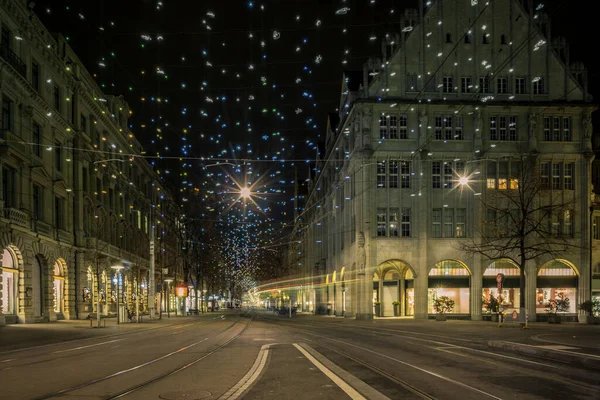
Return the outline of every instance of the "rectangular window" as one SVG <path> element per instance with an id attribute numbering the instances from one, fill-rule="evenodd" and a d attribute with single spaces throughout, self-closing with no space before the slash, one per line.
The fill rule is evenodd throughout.
<path id="1" fill-rule="evenodd" d="M 388 120 L 389 125 L 388 127 L 389 139 L 398 139 L 398 117 L 395 115 L 389 115 Z"/>
<path id="2" fill-rule="evenodd" d="M 569 142 L 572 141 L 571 122 L 571 118 L 569 117 L 563 117 L 563 123 L 562 127 L 563 133 L 563 141 Z"/>
<path id="3" fill-rule="evenodd" d="M 60 172 L 62 172 L 62 148 L 60 142 L 56 142 L 55 144 L 54 153 L 55 169 Z"/>
<path id="4" fill-rule="evenodd" d="M 454 237 L 454 211 L 455 210 L 446 208 L 443 210 L 444 230 L 444 236 L 445 238 L 449 238 Z"/>
<path id="5" fill-rule="evenodd" d="M 445 76 L 443 78 L 443 92 L 446 93 L 452 93 L 453 91 L 453 77 Z"/>
<path id="6" fill-rule="evenodd" d="M 60 105 L 61 101 L 60 93 L 60 89 L 59 87 L 55 85 L 53 89 L 53 104 L 56 111 L 60 112 Z"/>
<path id="7" fill-rule="evenodd" d="M 380 139 L 384 139 L 388 138 L 387 121 L 385 114 L 381 114 L 379 120 Z"/>
<path id="8" fill-rule="evenodd" d="M 33 154 L 38 157 L 41 158 L 42 150 L 42 141 L 41 126 L 35 122 L 33 122 L 32 125 L 32 130 Z"/>
<path id="9" fill-rule="evenodd" d="M 574 164 L 572 163 L 567 163 L 565 164 L 564 165 L 564 189 L 567 190 L 574 190 L 573 173 L 574 168 Z"/>
<path id="10" fill-rule="evenodd" d="M 12 168 L 6 166 L 2 168 L 2 192 L 4 203 L 4 208 L 10 208 L 15 207 L 16 203 L 16 170 Z"/>
<path id="11" fill-rule="evenodd" d="M 458 208 L 460 209 L 456 209 L 456 222 L 455 226 L 456 230 L 456 235 L 454 235 L 458 238 L 461 238 L 466 237 L 466 209 L 464 208 Z"/>
<path id="12" fill-rule="evenodd" d="M 445 116 L 444 121 L 445 132 L 444 137 L 445 140 L 451 140 L 453 139 L 452 120 L 452 116 Z"/>
<path id="13" fill-rule="evenodd" d="M 398 161 L 396 160 L 391 160 L 389 161 L 388 172 L 388 178 L 389 188 L 398 188 Z"/>
<path id="14" fill-rule="evenodd" d="M 80 127 L 81 131 L 86 132 L 87 132 L 87 119 L 84 114 L 81 114 L 80 117 Z"/>
<path id="15" fill-rule="evenodd" d="M 452 164 L 447 162 L 445 162 L 443 167 L 444 173 L 444 188 L 449 189 L 453 188 L 453 177 Z"/>
<path id="16" fill-rule="evenodd" d="M 398 126 L 399 134 L 399 139 L 408 139 L 408 130 L 407 115 L 403 114 L 399 116 L 399 122 Z"/>
<path id="17" fill-rule="evenodd" d="M 471 91 L 471 77 L 462 77 L 461 80 L 461 92 L 464 93 L 470 93 Z"/>
<path id="18" fill-rule="evenodd" d="M 387 220 L 386 209 L 384 208 L 377 208 L 377 236 L 380 237 L 386 236 L 387 226 Z"/>
<path id="19" fill-rule="evenodd" d="M 544 89 L 544 82 L 543 78 L 537 78 L 533 80 L 533 94 L 536 95 L 540 95 L 545 93 Z"/>
<path id="20" fill-rule="evenodd" d="M 385 188 L 386 186 L 386 162 L 384 161 L 378 161 L 377 164 L 377 187 L 380 188 Z"/>
<path id="21" fill-rule="evenodd" d="M 542 163 L 540 167 L 540 172 L 542 188 L 547 189 L 550 187 L 550 163 Z"/>
<path id="22" fill-rule="evenodd" d="M 482 93 L 490 93 L 489 84 L 489 78 L 487 77 L 480 77 L 479 80 L 479 92 Z"/>
<path id="23" fill-rule="evenodd" d="M 544 141 L 550 141 L 552 140 L 551 129 L 552 120 L 551 117 L 544 117 Z"/>
<path id="24" fill-rule="evenodd" d="M 59 229 L 63 229 L 65 228 L 64 213 L 64 199 L 60 197 L 56 196 L 55 199 L 55 226 Z"/>
<path id="25" fill-rule="evenodd" d="M 33 188 L 32 203 L 32 208 L 33 218 L 36 220 L 41 220 L 42 218 L 42 188 L 38 185 L 33 184 Z"/>
<path id="26" fill-rule="evenodd" d="M 487 178 L 487 189 L 496 189 L 496 179 L 494 178 Z"/>
<path id="27" fill-rule="evenodd" d="M 525 94 L 526 92 L 525 87 L 526 89 L 525 81 L 527 80 L 524 78 L 516 78 L 515 83 L 515 94 Z"/>
<path id="28" fill-rule="evenodd" d="M 36 61 L 32 60 L 31 65 L 31 70 L 32 78 L 31 82 L 32 86 L 35 91 L 39 91 L 40 85 L 40 71 L 39 66 Z"/>
<path id="29" fill-rule="evenodd" d="M 432 218 L 432 236 L 435 238 L 441 238 L 442 236 L 441 222 L 442 218 L 442 209 L 437 208 L 439 209 L 433 209 Z"/>
<path id="30" fill-rule="evenodd" d="M 12 116 L 13 102 L 7 96 L 3 96 L 2 101 L 2 131 L 8 130 L 12 130 L 13 124 Z"/>
<path id="31" fill-rule="evenodd" d="M 566 210 L 564 211 L 563 220 L 563 235 L 565 236 L 569 236 L 569 237 L 573 236 L 573 230 L 572 211 L 570 210 Z"/>
<path id="32" fill-rule="evenodd" d="M 463 140 L 463 119 L 462 115 L 455 115 L 454 124 L 454 140 Z"/>
<path id="33" fill-rule="evenodd" d="M 510 116 L 509 119 L 509 140 L 512 141 L 516 141 L 518 140 L 517 129 L 517 117 L 515 116 Z"/>
<path id="34" fill-rule="evenodd" d="M 507 178 L 499 178 L 498 181 L 498 189 L 502 190 L 506 190 L 508 187 Z"/>
<path id="35" fill-rule="evenodd" d="M 561 164 L 552 164 L 552 189 L 556 190 L 561 189 L 560 185 L 561 177 Z"/>
<path id="36" fill-rule="evenodd" d="M 444 125 L 444 117 L 439 115 L 435 117 L 435 139 L 438 140 L 442 140 L 442 133 Z"/>
<path id="37" fill-rule="evenodd" d="M 552 140 L 555 141 L 561 141 L 561 118 L 559 117 L 554 117 L 553 120 L 553 131 Z"/>
<path id="38" fill-rule="evenodd" d="M 497 117 L 495 116 L 491 116 L 490 119 L 490 140 L 498 140 L 498 124 Z"/>
<path id="39" fill-rule="evenodd" d="M 500 94 L 506 94 L 508 91 L 508 79 L 505 77 L 501 77 L 497 78 L 497 93 Z"/>
<path id="40" fill-rule="evenodd" d="M 401 226 L 402 237 L 411 237 L 411 209 L 409 208 L 402 208 L 402 228 Z"/>
<path id="41" fill-rule="evenodd" d="M 402 161 L 400 162 L 401 184 L 401 188 L 410 188 L 411 186 L 411 162 L 409 161 Z"/>
<path id="42" fill-rule="evenodd" d="M 508 140 L 507 139 L 507 132 L 506 117 L 501 115 L 498 119 L 499 123 L 499 140 L 504 141 Z"/>
<path id="43" fill-rule="evenodd" d="M 441 162 L 437 161 L 433 161 L 435 162 L 432 162 L 432 188 L 437 189 L 441 188 Z"/>
<path id="44" fill-rule="evenodd" d="M 398 237 L 399 235 L 399 208 L 389 208 L 389 236 L 392 237 Z"/>

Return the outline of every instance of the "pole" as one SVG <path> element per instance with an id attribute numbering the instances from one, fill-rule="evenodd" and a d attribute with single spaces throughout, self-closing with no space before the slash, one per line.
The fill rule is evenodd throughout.
<path id="1" fill-rule="evenodd" d="M 155 268 L 155 258 L 154 229 L 152 217 L 152 205 L 150 205 L 150 216 L 149 221 L 150 225 L 149 240 L 149 248 L 150 253 L 149 258 L 150 265 L 149 278 L 149 291 L 148 302 L 150 314 L 150 318 L 153 319 L 155 316 L 155 284 L 154 280 Z"/>
<path id="2" fill-rule="evenodd" d="M 120 283 L 120 274 L 118 270 L 117 273 L 117 324 L 120 324 L 120 306 L 119 302 L 120 298 L 120 293 L 119 289 Z"/>
<path id="3" fill-rule="evenodd" d="M 167 281 L 166 292 L 167 290 L 166 297 L 166 301 L 167 313 L 169 319 L 170 317 L 170 294 L 169 281 Z"/>
<path id="4" fill-rule="evenodd" d="M 140 274 L 139 265 L 138 267 L 137 275 L 136 292 L 136 320 L 139 324 L 140 320 L 139 305 L 139 300 L 140 290 L 139 292 L 140 286 Z"/>
<path id="5" fill-rule="evenodd" d="M 292 317 L 292 298 L 290 295 L 290 301 L 289 316 L 290 320 Z"/>

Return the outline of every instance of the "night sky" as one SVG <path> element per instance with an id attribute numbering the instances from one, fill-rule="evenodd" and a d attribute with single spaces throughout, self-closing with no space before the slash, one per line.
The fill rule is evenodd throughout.
<path id="1" fill-rule="evenodd" d="M 254 171 L 269 178 L 270 191 L 282 195 L 276 200 L 269 200 L 271 209 L 274 203 L 283 209 L 268 213 L 270 220 L 291 221 L 291 202 L 294 166 L 298 167 L 299 181 L 307 178 L 309 165 L 306 160 L 314 160 L 318 143 L 325 134 L 327 115 L 338 107 L 343 70 L 359 70 L 368 57 L 381 55 L 381 37 L 399 32 L 400 16 L 407 7 L 418 8 L 417 0 L 250 1 L 246 0 L 129 0 L 75 1 L 37 1 L 34 10 L 52 32 L 60 32 L 66 37 L 87 68 L 107 94 L 123 94 L 133 109 L 131 129 L 150 155 L 165 157 L 211 157 L 222 160 L 261 159 L 251 164 Z M 599 95 L 597 65 L 591 40 L 598 35 L 591 33 L 595 15 L 585 9 L 592 1 L 569 2 L 562 0 L 544 1 L 545 11 L 551 15 L 553 35 L 564 35 L 571 45 L 571 59 L 584 61 L 590 72 L 590 93 Z M 193 160 L 183 166 L 189 173 L 189 181 L 180 178 L 182 164 L 179 160 L 150 159 L 177 196 L 182 196 L 180 186 L 201 187 L 206 177 L 201 160 Z M 212 184 L 226 176 L 226 172 L 212 176 Z"/>

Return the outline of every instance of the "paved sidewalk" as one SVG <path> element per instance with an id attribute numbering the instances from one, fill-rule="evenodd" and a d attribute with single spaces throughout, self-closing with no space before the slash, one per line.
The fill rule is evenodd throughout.
<path id="1" fill-rule="evenodd" d="M 152 320 L 148 316 L 144 316 L 141 323 L 128 323 L 117 324 L 116 318 L 105 318 L 106 326 L 102 321 L 102 327 L 98 330 L 96 320 L 92 320 L 92 328 L 90 328 L 90 320 L 65 320 L 47 323 L 29 324 L 11 324 L 0 328 L 0 353 L 15 350 L 64 342 L 92 338 L 119 335 L 184 323 L 203 318 L 202 315 L 186 317 L 173 315 L 169 318 L 164 314 L 161 319 L 156 318 Z M 207 313 L 204 317 L 216 316 L 216 313 Z"/>

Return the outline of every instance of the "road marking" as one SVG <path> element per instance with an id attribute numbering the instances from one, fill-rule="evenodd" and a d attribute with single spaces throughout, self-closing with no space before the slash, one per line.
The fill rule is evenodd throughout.
<path id="1" fill-rule="evenodd" d="M 92 347 L 98 346 L 102 345 L 116 342 L 121 341 L 126 339 L 124 338 L 120 339 L 117 339 L 105 342 L 84 346 L 63 350 L 61 350 L 53 352 L 54 353 L 60 353 L 74 351 Z"/>
<path id="2" fill-rule="evenodd" d="M 253 341 L 272 341 L 276 339 L 270 338 L 254 338 Z"/>
<path id="3" fill-rule="evenodd" d="M 252 367 L 240 381 L 228 391 L 218 398 L 218 400 L 234 400 L 240 397 L 257 379 L 266 365 L 269 353 L 269 347 L 275 344 L 267 344 L 262 346 Z"/>
<path id="4" fill-rule="evenodd" d="M 534 347 L 545 349 L 554 350 L 578 350 L 581 348 L 572 347 L 561 345 L 538 345 Z"/>
<path id="5" fill-rule="evenodd" d="M 13 359 L 8 359 L 4 360 L 0 360 L 0 362 L 4 363 L 5 362 L 9 362 L 15 360 Z"/>
<path id="6" fill-rule="evenodd" d="M 366 400 L 366 398 L 364 397 L 353 388 L 327 368 L 303 348 L 294 342 L 293 345 L 295 347 L 310 361 L 330 379 L 352 399 L 355 400 Z"/>

